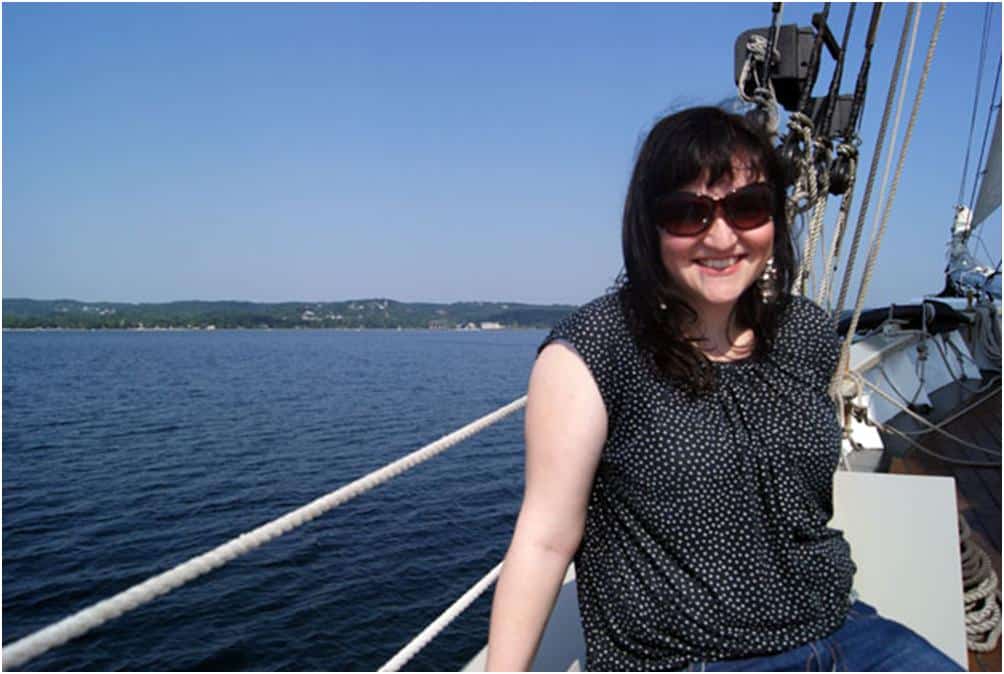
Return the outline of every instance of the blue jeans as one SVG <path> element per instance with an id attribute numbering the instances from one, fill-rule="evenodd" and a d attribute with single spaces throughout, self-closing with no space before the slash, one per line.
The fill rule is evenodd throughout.
<path id="1" fill-rule="evenodd" d="M 860 601 L 855 601 L 851 606 L 843 626 L 835 632 L 824 638 L 778 654 L 751 658 L 693 663 L 687 671 L 960 671 L 966 671 L 924 639 L 903 625 L 879 616 L 874 608 Z"/>

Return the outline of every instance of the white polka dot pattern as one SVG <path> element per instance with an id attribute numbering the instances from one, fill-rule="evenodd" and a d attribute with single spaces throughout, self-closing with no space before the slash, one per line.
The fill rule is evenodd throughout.
<path id="1" fill-rule="evenodd" d="M 828 635 L 843 623 L 855 568 L 842 533 L 826 526 L 832 515 L 832 478 L 838 462 L 841 432 L 827 388 L 839 353 L 839 339 L 829 315 L 809 300 L 792 296 L 782 315 L 774 348 L 765 358 L 715 364 L 717 384 L 713 393 L 694 398 L 649 368 L 627 326 L 617 295 L 611 294 L 590 302 L 555 326 L 540 348 L 557 339 L 566 340 L 578 351 L 596 381 L 608 413 L 608 433 L 589 502 L 584 536 L 576 557 L 580 607 L 587 646 L 588 670 L 677 670 L 694 661 L 734 658 L 782 651 Z"/>

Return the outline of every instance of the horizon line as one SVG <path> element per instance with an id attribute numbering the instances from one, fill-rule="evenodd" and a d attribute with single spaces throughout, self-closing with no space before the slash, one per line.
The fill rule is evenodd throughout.
<path id="1" fill-rule="evenodd" d="M 82 300 L 65 297 L 43 299 L 19 296 L 20 297 L 3 297 L 1 301 L 70 302 L 85 304 L 116 304 L 141 305 L 183 303 L 221 303 L 272 304 L 324 304 L 354 302 L 388 301 L 403 304 L 493 304 L 544 306 L 581 306 L 581 303 L 563 302 L 553 302 L 545 303 L 509 300 L 500 301 L 496 300 L 477 300 L 437 301 L 423 300 L 407 301 L 399 300 L 384 296 L 380 296 L 334 300 L 289 300 L 273 301 L 230 299 L 209 300 L 203 299 L 183 299 L 159 301 Z"/>

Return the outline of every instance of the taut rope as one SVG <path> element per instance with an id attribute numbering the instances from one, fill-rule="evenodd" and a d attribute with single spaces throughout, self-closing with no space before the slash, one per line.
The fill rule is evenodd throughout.
<path id="1" fill-rule="evenodd" d="M 916 10 L 912 3 L 908 8 L 904 22 L 893 68 L 887 97 L 876 141 L 865 189 L 854 232 L 834 315 L 838 316 L 842 311 L 851 283 L 855 260 L 862 236 L 873 189 L 881 157 L 890 116 L 895 98 L 895 90 L 899 80 L 902 62 L 909 34 L 910 23 Z"/>
<path id="2" fill-rule="evenodd" d="M 201 576 L 356 497 L 448 449 L 524 407 L 527 400 L 524 396 L 414 452 L 270 522 L 243 534 L 207 552 L 42 629 L 3 648 L 2 663 L 5 670 L 19 666 L 43 653 L 85 633 L 182 585 Z"/>
<path id="3" fill-rule="evenodd" d="M 925 88 L 945 11 L 945 3 L 940 3 L 925 61 L 912 107 L 888 198 L 885 202 L 880 222 L 874 234 L 860 285 L 856 305 L 843 344 L 838 372 L 846 371 L 851 343 L 862 311 L 867 290 L 876 262 L 898 187 Z M 897 114 L 897 121 L 905 96 L 907 78 L 903 79 Z M 916 36 L 919 19 L 919 10 L 916 15 L 911 40 L 911 56 Z M 890 146 L 890 160 L 892 146 Z"/>
<path id="4" fill-rule="evenodd" d="M 382 666 L 378 671 L 397 672 L 462 613 L 496 581 L 504 563 L 500 562 L 410 642 Z"/>

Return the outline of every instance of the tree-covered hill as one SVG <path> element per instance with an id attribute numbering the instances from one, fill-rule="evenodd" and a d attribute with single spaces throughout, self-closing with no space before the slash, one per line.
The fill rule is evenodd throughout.
<path id="1" fill-rule="evenodd" d="M 454 329 L 458 327 L 522 327 L 548 328 L 576 308 L 570 305 L 537 305 L 516 303 L 470 302 L 446 304 L 424 303 L 405 303 L 383 298 L 318 303 L 304 302 L 262 303 L 234 301 L 182 301 L 163 303 L 82 302 L 75 300 L 38 300 L 13 298 L 3 300 L 3 327 L 8 329 L 53 328 L 82 329 L 192 328 L 196 329 L 259 328 L 425 328 Z"/>

